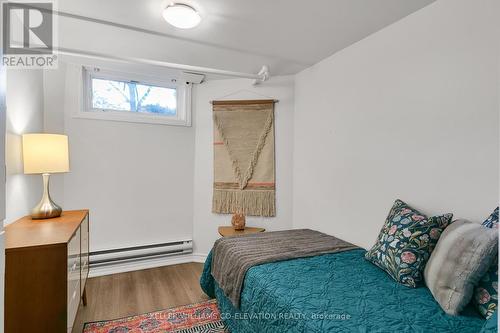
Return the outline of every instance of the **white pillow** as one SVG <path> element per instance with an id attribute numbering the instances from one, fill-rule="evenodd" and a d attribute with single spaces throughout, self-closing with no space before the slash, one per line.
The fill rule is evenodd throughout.
<path id="1" fill-rule="evenodd" d="M 433 296 L 445 312 L 451 315 L 456 315 L 463 310 L 472 298 L 474 287 L 489 268 L 495 256 L 498 242 L 498 230 L 486 228 L 482 225 L 463 220 L 456 220 L 445 229 L 440 238 L 426 265 L 424 272 L 424 279 Z"/>

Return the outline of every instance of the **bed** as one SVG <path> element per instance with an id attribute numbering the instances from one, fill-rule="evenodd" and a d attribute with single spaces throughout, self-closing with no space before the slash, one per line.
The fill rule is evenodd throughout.
<path id="1" fill-rule="evenodd" d="M 461 316 L 451 316 L 444 313 L 427 288 L 423 287 L 414 289 L 398 284 L 384 272 L 363 258 L 365 251 L 360 248 L 343 252 L 264 264 L 252 267 L 246 273 L 240 300 L 240 306 L 237 310 L 218 286 L 211 274 L 212 252 L 207 258 L 200 281 L 202 289 L 211 297 L 216 297 L 222 318 L 226 323 L 232 333 L 255 332 L 395 332 L 496 332 L 496 326 L 490 321 L 484 320 L 476 310 L 469 306 Z"/>

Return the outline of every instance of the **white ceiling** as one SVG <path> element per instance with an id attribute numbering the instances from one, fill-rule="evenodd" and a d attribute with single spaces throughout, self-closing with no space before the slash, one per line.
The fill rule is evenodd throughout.
<path id="1" fill-rule="evenodd" d="M 319 61 L 419 9 L 433 2 L 434 0 L 243 0 L 178 0 L 189 4 L 198 9 L 203 17 L 199 27 L 189 30 L 176 29 L 165 22 L 161 15 L 161 10 L 170 2 L 163 0 L 59 0 L 59 11 L 144 29 L 157 33 L 158 43 L 167 48 L 172 38 L 183 43 L 192 45 L 186 48 L 186 57 L 192 65 L 209 65 L 220 68 L 244 71 L 257 71 L 265 62 L 271 65 L 272 74 L 293 74 Z M 220 52 L 228 51 L 231 59 L 237 54 L 242 54 L 241 66 L 237 60 L 231 61 L 209 52 L 215 48 Z M 197 42 L 199 52 L 193 52 L 193 42 Z M 176 52 L 176 59 L 183 58 Z M 127 29 L 119 29 L 126 33 Z"/>

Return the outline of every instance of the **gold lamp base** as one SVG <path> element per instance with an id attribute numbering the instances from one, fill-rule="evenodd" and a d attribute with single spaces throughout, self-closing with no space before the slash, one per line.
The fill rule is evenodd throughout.
<path id="1" fill-rule="evenodd" d="M 32 209 L 31 214 L 32 219 L 46 219 L 58 217 L 62 214 L 62 208 L 52 201 L 49 191 L 49 185 L 50 175 L 51 174 L 47 173 L 42 174 L 43 180 L 43 184 L 44 188 L 43 195 L 40 202 Z"/>

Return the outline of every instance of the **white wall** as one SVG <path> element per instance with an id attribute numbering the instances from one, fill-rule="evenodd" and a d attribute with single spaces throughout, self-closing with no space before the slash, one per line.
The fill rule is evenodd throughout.
<path id="1" fill-rule="evenodd" d="M 440 0 L 296 75 L 295 95 L 294 168 L 294 227 L 309 227 L 332 234 L 365 247 L 372 245 L 394 200 L 398 197 L 427 214 L 451 212 L 458 216 L 480 221 L 487 217 L 498 203 L 499 165 L 499 144 L 498 85 L 500 5 L 498 1 Z"/>
<path id="2" fill-rule="evenodd" d="M 292 76 L 285 76 L 281 77 L 275 77 L 261 86 L 252 86 L 250 80 L 242 79 L 210 81 L 196 87 L 193 101 L 195 117 L 194 122 L 196 133 L 195 145 L 194 196 L 193 236 L 195 247 L 194 252 L 202 256 L 206 255 L 212 247 L 213 243 L 219 236 L 217 230 L 219 225 L 230 225 L 231 215 L 215 214 L 211 213 L 213 177 L 213 136 L 212 107 L 209 101 L 223 99 L 251 99 L 274 98 L 279 100 L 275 107 L 276 180 L 277 191 L 276 196 L 277 216 L 273 218 L 265 218 L 247 217 L 247 225 L 263 227 L 269 230 L 291 229 L 292 225 L 292 177 L 293 127 L 294 91 L 294 80 Z M 240 91 L 242 92 L 223 98 L 227 95 L 235 93 Z"/>
<path id="3" fill-rule="evenodd" d="M 38 203 L 42 194 L 42 188 L 41 175 L 23 175 L 21 135 L 25 133 L 43 132 L 43 109 L 44 105 L 43 92 L 43 72 L 39 70 L 7 69 L 6 99 L 7 107 L 5 157 L 7 178 L 6 183 L 6 223 L 10 223 L 23 216 L 29 214 L 30 210 Z"/>
<path id="4" fill-rule="evenodd" d="M 3 226 L 3 222 L 6 216 L 6 204 L 5 199 L 6 195 L 5 180 L 0 182 L 0 218 L 2 222 L 0 222 L 0 304 L 4 304 L 4 291 L 5 269 L 5 234 Z M 2 147 L 0 147 L 2 154 L 0 157 L 0 161 L 5 165 L 5 132 L 6 128 L 5 124 L 6 118 L 6 67 L 0 64 L 0 119 L 2 122 L 0 125 L 0 133 L 2 133 L 2 138 L 0 138 L 0 142 L 2 142 Z M 0 333 L 4 333 L 4 311 L 0 311 Z M 0 56 L 4 56 L 2 50 L 0 50 Z M 0 28 L 0 33 L 3 33 L 1 26 Z M 1 160 L 3 155 L 3 161 Z"/>
<path id="5" fill-rule="evenodd" d="M 194 144 L 194 129 L 190 127 L 182 127 L 73 118 L 75 109 L 80 107 L 79 100 L 81 77 L 78 65 L 60 63 L 59 70 L 46 71 L 45 88 L 46 103 L 45 126 L 47 131 L 64 132 L 69 136 L 70 156 L 70 172 L 64 175 L 64 183 L 54 187 L 55 193 L 64 196 L 63 209 L 74 209 L 89 208 L 91 212 L 91 251 L 164 242 L 181 239 L 188 239 L 192 236 Z"/>
<path id="6" fill-rule="evenodd" d="M 43 81 L 44 91 L 44 97 L 43 128 L 45 133 L 66 134 L 64 124 L 65 91 L 66 73 L 66 64 L 63 62 L 59 62 L 58 66 L 58 70 L 48 70 L 44 71 Z M 65 174 L 53 174 L 50 179 L 50 190 L 51 198 L 65 210 L 64 183 Z"/>
<path id="7" fill-rule="evenodd" d="M 103 249 L 155 243 L 184 238 L 193 238 L 196 253 L 206 255 L 217 236 L 217 226 L 230 224 L 230 215 L 216 215 L 211 213 L 212 177 L 213 173 L 212 136 L 212 113 L 209 101 L 245 89 L 281 100 L 276 106 L 277 217 L 268 219 L 248 218 L 248 224 L 262 226 L 269 230 L 292 228 L 292 185 L 293 77 L 277 77 L 259 87 L 253 87 L 250 79 L 209 81 L 193 88 L 193 127 L 182 127 L 103 121 L 74 118 L 71 113 L 78 107 L 80 77 L 75 64 L 60 62 L 58 70 L 46 71 L 44 76 L 45 100 L 44 127 L 47 132 L 68 134 L 70 144 L 70 173 L 53 180 L 51 190 L 56 201 L 62 204 L 64 209 L 90 208 L 92 218 L 91 251 Z M 232 97 L 237 99 L 256 98 L 260 96 L 243 92 Z"/>

